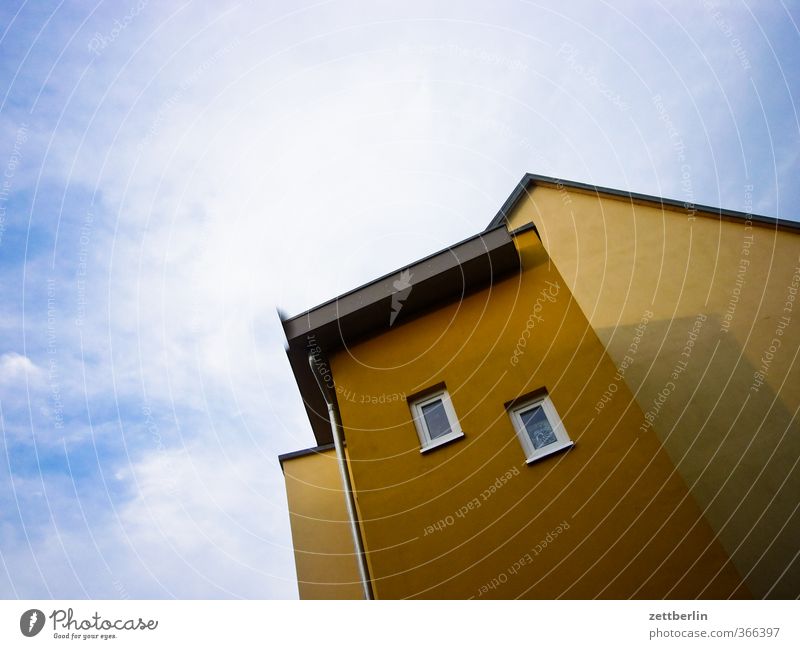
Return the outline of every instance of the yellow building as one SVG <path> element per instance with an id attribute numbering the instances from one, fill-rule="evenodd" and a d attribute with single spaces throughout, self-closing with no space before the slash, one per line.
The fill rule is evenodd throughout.
<path id="1" fill-rule="evenodd" d="M 800 382 L 794 361 L 800 348 L 794 302 L 800 279 L 798 227 L 794 223 L 690 205 L 527 174 L 486 231 L 284 322 L 289 357 L 318 446 L 280 456 L 286 482 L 300 594 L 304 598 L 662 598 L 795 597 L 800 594 L 799 435 Z"/>

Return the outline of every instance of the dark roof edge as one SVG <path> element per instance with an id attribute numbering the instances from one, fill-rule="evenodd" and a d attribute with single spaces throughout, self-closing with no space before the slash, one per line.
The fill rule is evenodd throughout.
<path id="1" fill-rule="evenodd" d="M 535 232 L 538 237 L 538 230 L 533 222 L 529 222 L 512 231 L 509 232 L 510 236 L 516 237 L 525 233 L 531 231 Z"/>
<path id="2" fill-rule="evenodd" d="M 304 456 L 326 452 L 335 448 L 334 443 L 332 443 L 322 445 L 295 451 L 278 455 L 278 459 L 281 466 L 282 467 L 285 461 Z"/>
<path id="3" fill-rule="evenodd" d="M 505 224 L 476 234 L 439 252 L 405 266 L 405 270 L 389 274 L 290 319 L 282 321 L 288 359 L 318 445 L 330 443 L 332 438 L 326 403 L 321 393 L 318 380 L 309 363 L 309 354 L 330 353 L 342 349 L 428 313 L 433 309 L 463 297 L 519 271 L 521 262 L 519 252 Z M 414 291 L 399 292 L 397 280 L 405 272 L 414 279 Z M 399 314 L 398 301 L 403 308 Z M 328 364 L 326 374 L 332 371 Z M 395 301 L 398 293 L 402 299 Z"/>
<path id="4" fill-rule="evenodd" d="M 441 254 L 468 242 L 486 235 L 487 233 L 505 226 L 502 221 L 495 225 L 490 224 L 487 228 L 477 233 L 417 260 L 415 260 L 406 265 L 367 282 L 357 287 L 293 316 L 287 317 L 283 317 L 283 313 L 278 309 L 279 316 L 284 323 L 304 317 L 315 311 L 324 307 L 342 300 L 345 297 L 358 292 L 372 285 L 385 281 L 394 276 L 400 271 L 415 265 L 421 264 Z"/>
<path id="5" fill-rule="evenodd" d="M 748 220 L 761 225 L 784 228 L 800 233 L 800 222 L 790 220 L 715 207 L 621 190 L 584 183 L 535 174 L 527 173 L 521 180 L 487 227 L 487 231 L 495 228 L 501 224 L 528 191 L 530 186 L 539 183 L 564 187 L 636 201 L 656 204 L 665 207 L 701 212 L 739 220 Z"/>

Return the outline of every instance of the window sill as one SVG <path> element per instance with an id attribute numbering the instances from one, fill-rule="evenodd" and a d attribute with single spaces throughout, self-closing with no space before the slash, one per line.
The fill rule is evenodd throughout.
<path id="1" fill-rule="evenodd" d="M 454 441 L 464 437 L 464 433 L 461 431 L 455 431 L 434 440 L 432 442 L 420 449 L 420 453 L 423 454 Z"/>
<path id="2" fill-rule="evenodd" d="M 572 441 L 568 441 L 553 445 L 551 447 L 547 447 L 546 451 L 529 458 L 526 460 L 526 464 L 530 465 L 538 461 L 565 450 L 569 449 L 576 444 Z"/>

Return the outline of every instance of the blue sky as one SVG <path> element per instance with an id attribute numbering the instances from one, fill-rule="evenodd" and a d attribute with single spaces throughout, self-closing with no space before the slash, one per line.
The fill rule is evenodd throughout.
<path id="1" fill-rule="evenodd" d="M 7 598 L 296 597 L 284 487 L 276 455 L 314 444 L 284 353 L 276 306 L 294 313 L 475 233 L 486 225 L 525 171 L 796 220 L 800 218 L 799 151 L 800 40 L 797 5 L 775 2 L 492 2 L 312 2 L 168 3 L 4 2 L 0 8 L 0 429 L 0 596 Z"/>

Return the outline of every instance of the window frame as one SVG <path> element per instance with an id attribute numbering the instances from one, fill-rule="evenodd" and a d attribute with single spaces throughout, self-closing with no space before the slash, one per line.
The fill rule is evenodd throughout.
<path id="1" fill-rule="evenodd" d="M 409 404 L 421 446 L 420 453 L 424 453 L 464 437 L 460 424 L 448 392 L 445 388 L 441 388 L 412 400 Z M 441 399 L 441 401 L 450 426 L 451 432 L 436 438 L 432 438 L 422 411 L 423 407 Z"/>
<path id="2" fill-rule="evenodd" d="M 530 464 L 556 453 L 572 447 L 574 443 L 570 438 L 548 394 L 541 394 L 534 397 L 515 402 L 508 407 L 508 413 L 518 438 L 526 455 L 526 463 Z M 556 442 L 539 449 L 535 448 L 526 429 L 521 417 L 521 413 L 537 406 L 541 407 L 556 438 Z"/>

